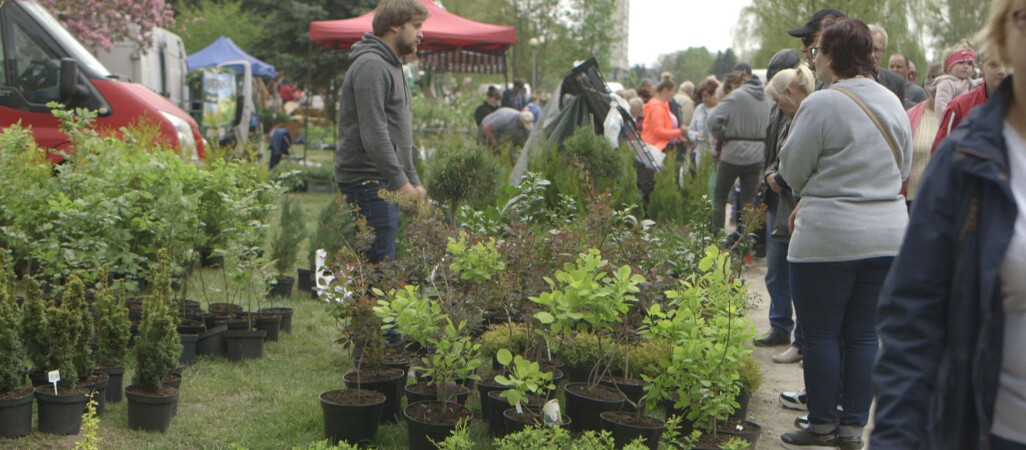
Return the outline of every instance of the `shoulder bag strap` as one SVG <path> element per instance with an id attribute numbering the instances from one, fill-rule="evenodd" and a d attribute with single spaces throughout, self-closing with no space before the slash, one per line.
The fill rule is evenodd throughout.
<path id="1" fill-rule="evenodd" d="M 886 131 L 883 125 L 876 115 L 874 114 L 862 100 L 848 89 L 837 85 L 833 85 L 829 88 L 838 91 L 844 94 L 853 100 L 867 115 L 883 135 L 891 149 L 896 163 L 900 167 L 899 151 L 897 146 L 890 134 Z"/>

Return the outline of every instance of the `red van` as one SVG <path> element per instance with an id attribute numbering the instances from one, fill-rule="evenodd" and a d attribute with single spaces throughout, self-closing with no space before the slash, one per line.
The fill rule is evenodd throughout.
<path id="1" fill-rule="evenodd" d="M 30 126 L 37 141 L 43 147 L 72 152 L 68 136 L 59 131 L 57 121 L 45 104 L 53 100 L 72 108 L 83 107 L 98 113 L 95 124 L 101 133 L 116 134 L 121 127 L 148 121 L 159 126 L 165 144 L 176 148 L 181 154 L 195 158 L 204 158 L 204 143 L 195 120 L 167 99 L 138 84 L 119 81 L 62 26 L 53 16 L 37 3 L 23 0 L 0 2 L 0 55 L 4 56 L 0 70 L 0 128 L 5 128 L 20 121 L 23 126 Z M 56 163 L 61 159 L 57 154 L 50 157 Z"/>

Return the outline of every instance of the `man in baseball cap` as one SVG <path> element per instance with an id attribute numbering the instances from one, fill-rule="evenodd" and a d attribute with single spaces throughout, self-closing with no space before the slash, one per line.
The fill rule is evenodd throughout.
<path id="1" fill-rule="evenodd" d="M 811 69 L 815 70 L 814 61 L 810 48 L 815 46 L 818 40 L 821 28 L 825 20 L 834 20 L 847 16 L 842 12 L 835 9 L 823 9 L 816 12 L 804 26 L 794 29 L 788 31 L 788 34 L 802 40 L 802 52 L 806 57 Z"/>

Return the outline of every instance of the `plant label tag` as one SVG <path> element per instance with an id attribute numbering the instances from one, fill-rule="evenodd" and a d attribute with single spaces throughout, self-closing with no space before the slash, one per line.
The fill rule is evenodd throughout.
<path id="1" fill-rule="evenodd" d="M 57 385 L 60 380 L 60 375 L 59 370 L 48 371 L 48 379 L 50 383 L 54 385 L 54 389 L 55 395 L 59 395 L 58 393 L 58 389 Z"/>
<path id="2" fill-rule="evenodd" d="M 518 415 L 523 415 L 523 411 L 520 402 L 518 402 L 515 404 L 515 408 Z"/>
<path id="3" fill-rule="evenodd" d="M 543 420 L 545 425 L 558 426 L 561 424 L 560 416 L 561 418 L 559 403 L 555 400 L 549 400 L 543 407 Z"/>

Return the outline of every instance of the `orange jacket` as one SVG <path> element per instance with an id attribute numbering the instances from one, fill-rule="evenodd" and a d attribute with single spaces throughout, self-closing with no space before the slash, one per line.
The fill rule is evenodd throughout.
<path id="1" fill-rule="evenodd" d="M 682 129 L 672 127 L 672 119 L 670 115 L 669 106 L 668 102 L 663 102 L 653 97 L 643 107 L 644 126 L 642 129 L 642 137 L 643 141 L 660 149 L 664 150 L 670 140 L 682 137 Z"/>

